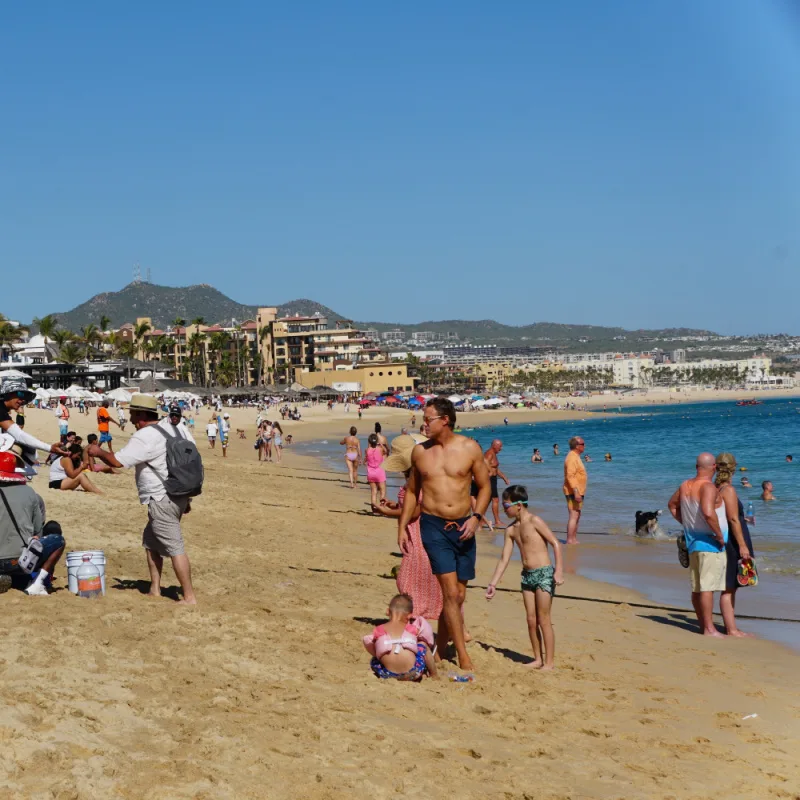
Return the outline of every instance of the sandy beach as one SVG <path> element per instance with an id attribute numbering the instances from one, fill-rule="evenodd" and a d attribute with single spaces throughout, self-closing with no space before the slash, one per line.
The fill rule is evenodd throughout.
<path id="1" fill-rule="evenodd" d="M 777 644 L 758 640 L 710 640 L 693 634 L 690 615 L 654 607 L 633 592 L 570 575 L 554 605 L 558 668 L 551 674 L 532 673 L 521 666 L 531 658 L 516 573 L 512 565 L 491 605 L 482 598 L 496 555 L 488 534 L 480 536 L 477 578 L 465 604 L 477 681 L 471 684 L 424 680 L 420 685 L 377 681 L 359 639 L 371 630 L 397 589 L 389 571 L 397 564 L 395 524 L 367 513 L 368 487 L 348 490 L 344 474 L 286 449 L 284 465 L 258 464 L 253 446 L 255 411 L 232 411 L 232 429 L 245 428 L 247 439 L 233 437 L 228 460 L 200 438 L 208 413 L 199 416 L 196 430 L 206 466 L 206 488 L 183 525 L 200 605 L 193 609 L 145 597 L 147 573 L 140 535 L 147 515 L 137 501 L 132 474 L 92 476 L 106 496 L 49 491 L 45 468 L 32 484 L 47 501 L 48 517 L 62 522 L 69 549 L 104 549 L 107 557 L 107 597 L 92 602 L 68 594 L 64 563 L 57 568 L 57 590 L 50 598 L 30 598 L 15 590 L 0 597 L 9 624 L 4 639 L 0 701 L 4 797 L 62 800 L 82 798 L 375 798 L 449 796 L 549 800 L 608 798 L 721 799 L 800 798 L 800 691 L 796 680 L 800 657 Z M 297 440 L 341 437 L 357 415 L 318 408 L 305 421 L 283 425 Z M 56 439 L 56 420 L 47 412 L 29 411 L 28 429 L 48 441 Z M 410 412 L 371 409 L 361 422 L 365 432 L 378 419 L 396 432 Z M 95 429 L 94 416 L 72 415 L 73 428 L 84 436 Z M 463 427 L 483 423 L 493 411 L 460 417 Z M 172 598 L 178 585 L 167 565 L 164 584 Z M 566 412 L 516 412 L 513 420 Z"/>

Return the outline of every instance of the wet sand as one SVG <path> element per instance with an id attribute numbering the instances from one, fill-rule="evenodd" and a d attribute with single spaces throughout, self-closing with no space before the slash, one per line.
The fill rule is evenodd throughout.
<path id="1" fill-rule="evenodd" d="M 800 690 L 797 686 L 798 655 L 772 642 L 711 640 L 693 634 L 690 616 L 635 607 L 639 594 L 571 575 L 555 603 L 557 671 L 533 674 L 522 666 L 531 656 L 513 566 L 491 605 L 481 597 L 495 558 L 483 555 L 466 605 L 478 682 L 381 683 L 372 676 L 359 638 L 381 617 L 396 586 L 387 573 L 397 564 L 394 524 L 367 514 L 368 488 L 347 489 L 344 467 L 334 471 L 287 449 L 284 466 L 258 465 L 252 445 L 254 412 L 233 412 L 233 428 L 247 428 L 247 440 L 233 438 L 229 460 L 205 447 L 207 486 L 184 525 L 200 605 L 193 609 L 145 597 L 147 572 L 140 542 L 145 513 L 136 500 L 132 474 L 92 477 L 108 494 L 104 497 L 48 491 L 46 470 L 33 483 L 48 502 L 48 516 L 62 521 L 70 549 L 105 549 L 109 595 L 95 602 L 75 598 L 62 589 L 46 600 L 12 591 L 0 598 L 8 620 L 2 657 L 0 759 L 7 796 L 27 798 L 384 798 L 450 795 L 495 798 L 795 798 L 800 781 Z M 286 423 L 284 430 L 302 438 L 344 433 L 340 419 L 330 424 Z M 51 414 L 31 411 L 28 428 L 53 439 L 57 427 Z M 73 415 L 73 427 L 84 435 L 94 428 L 93 419 Z M 175 597 L 176 581 L 165 567 L 166 594 Z M 489 554 L 491 537 L 483 534 L 478 549 Z M 59 565 L 57 587 L 65 586 L 65 566 Z"/>

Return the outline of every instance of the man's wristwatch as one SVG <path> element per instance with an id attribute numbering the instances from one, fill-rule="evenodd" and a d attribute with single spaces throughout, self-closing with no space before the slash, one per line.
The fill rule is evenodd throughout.
<path id="1" fill-rule="evenodd" d="M 479 518 L 481 521 L 485 522 L 485 518 L 483 514 L 479 514 L 481 513 L 474 511 L 471 516 Z"/>

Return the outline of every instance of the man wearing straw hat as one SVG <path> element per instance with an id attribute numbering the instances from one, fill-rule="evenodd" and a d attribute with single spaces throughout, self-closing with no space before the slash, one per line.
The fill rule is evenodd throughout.
<path id="1" fill-rule="evenodd" d="M 131 420 L 136 430 L 126 446 L 115 454 L 107 451 L 94 444 L 87 449 L 88 454 L 115 468 L 136 468 L 136 483 L 140 502 L 148 507 L 148 522 L 143 533 L 143 541 L 151 580 L 150 597 L 161 597 L 161 580 L 164 557 L 169 557 L 183 592 L 183 604 L 197 604 L 191 578 L 191 566 L 185 550 L 180 523 L 182 516 L 191 510 L 190 497 L 169 495 L 164 485 L 168 477 L 166 453 L 168 439 L 153 427 L 159 425 L 185 439 L 189 439 L 185 426 L 172 424 L 168 418 L 159 423 L 158 400 L 148 395 L 135 394 L 129 406 Z"/>
<path id="2" fill-rule="evenodd" d="M 25 590 L 26 594 L 33 596 L 48 596 L 47 585 L 55 567 L 65 548 L 65 541 L 56 522 L 44 525 L 44 501 L 27 483 L 25 471 L 17 466 L 17 460 L 13 453 L 3 451 L 0 455 L 0 532 L 0 593 L 8 591 L 12 585 L 12 575 L 26 575 L 18 565 L 21 550 L 34 538 L 38 538 L 42 546 L 37 565 L 38 571 L 32 574 L 29 584 Z M 44 527 L 53 527 L 54 533 L 43 535 Z"/>

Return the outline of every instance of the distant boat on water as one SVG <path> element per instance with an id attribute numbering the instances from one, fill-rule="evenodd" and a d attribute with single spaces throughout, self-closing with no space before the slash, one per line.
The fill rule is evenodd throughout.
<path id="1" fill-rule="evenodd" d="M 741 400 L 736 403 L 737 406 L 752 406 L 759 405 L 763 404 L 763 401 L 758 400 L 754 398 L 754 399 L 745 400 Z"/>

